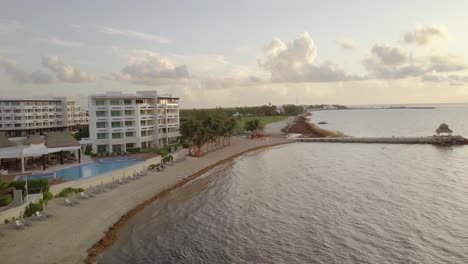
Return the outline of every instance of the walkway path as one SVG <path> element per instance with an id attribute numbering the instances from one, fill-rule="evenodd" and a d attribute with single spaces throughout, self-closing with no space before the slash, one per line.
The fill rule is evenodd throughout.
<path id="1" fill-rule="evenodd" d="M 258 141 L 240 138 L 233 138 L 230 146 L 212 152 L 201 158 L 190 158 L 171 167 L 162 172 L 153 172 L 141 179 L 131 182 L 87 200 L 80 200 L 80 204 L 73 207 L 67 207 L 63 205 L 63 200 L 59 198 L 51 200 L 45 212 L 55 216 L 45 221 L 33 222 L 33 226 L 20 231 L 10 229 L 7 225 L 1 225 L 0 232 L 4 236 L 0 238 L 0 259 L 2 264 L 15 263 L 82 263 L 87 255 L 87 250 L 103 236 L 104 232 L 130 210 L 146 200 L 176 184 L 179 176 L 186 177 L 220 161 L 228 158 L 246 150 L 253 149 L 263 146 L 271 146 L 292 141 L 279 138 Z"/>

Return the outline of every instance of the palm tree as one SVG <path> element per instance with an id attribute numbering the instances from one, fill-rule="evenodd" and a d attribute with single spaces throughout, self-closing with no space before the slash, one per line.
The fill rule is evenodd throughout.
<path id="1" fill-rule="evenodd" d="M 186 141 L 189 145 L 189 153 L 192 153 L 193 148 L 195 145 L 195 140 L 197 136 L 197 134 L 201 127 L 200 122 L 192 120 L 188 120 L 188 121 L 182 123 L 180 129 L 181 136 L 183 141 Z"/>

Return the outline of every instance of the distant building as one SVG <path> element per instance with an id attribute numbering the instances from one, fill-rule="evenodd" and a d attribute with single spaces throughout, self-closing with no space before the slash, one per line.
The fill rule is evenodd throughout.
<path id="1" fill-rule="evenodd" d="M 102 153 L 127 152 L 127 148 L 154 148 L 177 142 L 180 135 L 179 128 L 179 109 L 178 98 L 170 96 L 159 96 L 156 91 L 142 91 L 135 94 L 124 94 L 120 92 L 109 92 L 105 94 L 100 94 L 90 95 L 88 100 L 89 108 L 89 117 L 90 139 L 94 153 Z"/>
<path id="2" fill-rule="evenodd" d="M 231 116 L 234 117 L 239 117 L 243 115 L 238 112 L 235 113 Z"/>
<path id="3" fill-rule="evenodd" d="M 338 109 L 338 107 L 334 105 L 324 105 L 322 109 L 327 110 L 334 110 Z"/>
<path id="4" fill-rule="evenodd" d="M 276 106 L 276 112 L 279 114 L 283 114 L 284 112 L 284 107 L 282 106 Z"/>
<path id="5" fill-rule="evenodd" d="M 4 132 L 6 137 L 23 137 L 39 133 L 62 131 L 76 131 L 79 126 L 88 124 L 87 112 L 83 109 L 73 100 L 63 97 L 54 97 L 50 99 L 41 99 L 37 98 L 25 99 L 0 99 L 0 132 Z"/>

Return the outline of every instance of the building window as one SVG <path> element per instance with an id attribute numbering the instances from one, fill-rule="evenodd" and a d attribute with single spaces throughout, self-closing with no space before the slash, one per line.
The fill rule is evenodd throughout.
<path id="1" fill-rule="evenodd" d="M 142 136 L 147 136 L 147 131 L 141 131 L 141 136 L 144 137 Z"/>
<path id="2" fill-rule="evenodd" d="M 121 116 L 121 111 L 117 110 L 113 110 L 112 112 L 111 110 L 111 115 L 112 117 Z"/>
<path id="3" fill-rule="evenodd" d="M 96 111 L 96 117 L 105 117 L 106 115 L 106 111 Z"/>
<path id="4" fill-rule="evenodd" d="M 97 139 L 107 139 L 107 133 L 97 133 Z"/>
<path id="5" fill-rule="evenodd" d="M 124 112 L 125 116 L 131 116 L 135 113 L 131 110 L 125 110 Z"/>
<path id="6" fill-rule="evenodd" d="M 107 151 L 107 145 L 97 145 L 97 152 L 100 153 L 106 153 Z"/>
<path id="7" fill-rule="evenodd" d="M 129 148 L 134 148 L 135 146 L 135 144 L 133 143 L 127 143 L 126 146 L 127 150 Z"/>
<path id="8" fill-rule="evenodd" d="M 111 105 L 120 105 L 121 103 L 120 99 L 111 99 L 110 102 Z"/>
<path id="9" fill-rule="evenodd" d="M 97 128 L 106 128 L 106 122 L 97 122 L 96 125 Z"/>
<path id="10" fill-rule="evenodd" d="M 21 124 L 16 124 L 13 126 L 17 127 L 21 127 Z"/>
<path id="11" fill-rule="evenodd" d="M 124 99 L 124 105 L 131 105 L 131 100 L 129 99 Z"/>
<path id="12" fill-rule="evenodd" d="M 14 117 L 14 120 L 21 120 L 23 118 L 21 117 Z"/>
<path id="13" fill-rule="evenodd" d="M 117 128 L 123 126 L 121 124 L 123 123 L 119 122 L 111 122 L 111 127 L 113 128 Z"/>
<path id="14" fill-rule="evenodd" d="M 122 152 L 122 145 L 118 144 L 119 145 L 112 145 L 112 152 Z"/>
<path id="15" fill-rule="evenodd" d="M 122 133 L 118 132 L 116 133 L 112 133 L 112 139 L 118 139 L 122 138 Z"/>
<path id="16" fill-rule="evenodd" d="M 125 125 L 126 127 L 130 127 L 134 125 L 132 124 L 135 122 L 131 121 L 125 121 Z"/>
<path id="17" fill-rule="evenodd" d="M 125 135 L 125 137 L 134 137 L 134 132 L 126 132 Z"/>
<path id="18" fill-rule="evenodd" d="M 105 100 L 103 99 L 96 99 L 95 101 L 95 105 L 98 106 L 104 106 L 105 104 Z"/>

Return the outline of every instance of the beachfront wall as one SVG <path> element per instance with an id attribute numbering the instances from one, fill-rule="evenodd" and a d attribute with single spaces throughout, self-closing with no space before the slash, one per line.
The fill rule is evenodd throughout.
<path id="1" fill-rule="evenodd" d="M 69 187 L 74 188 L 81 188 L 86 189 L 108 183 L 112 182 L 121 178 L 130 176 L 135 172 L 143 171 L 143 170 L 147 169 L 149 165 L 153 164 L 157 164 L 161 162 L 161 156 L 157 156 L 149 159 L 144 162 L 125 168 L 114 171 L 100 175 L 83 179 L 71 181 L 51 186 L 49 191 L 55 195 L 62 190 Z"/>

